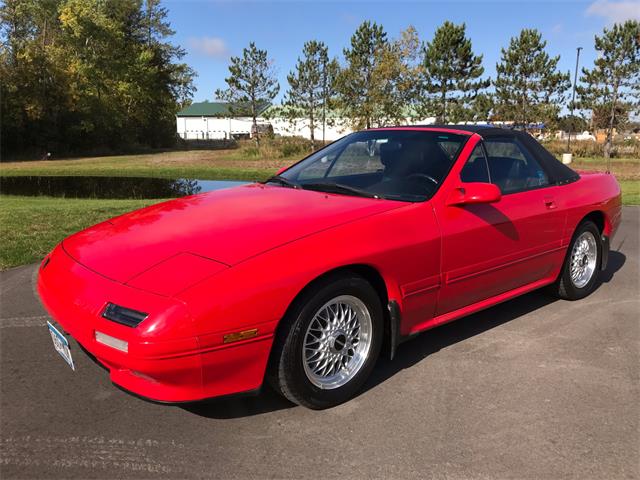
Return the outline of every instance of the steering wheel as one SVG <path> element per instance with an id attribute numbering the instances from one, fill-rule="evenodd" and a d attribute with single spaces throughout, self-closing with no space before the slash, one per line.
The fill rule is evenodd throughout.
<path id="1" fill-rule="evenodd" d="M 435 179 L 429 175 L 422 173 L 414 173 L 409 175 L 405 178 L 408 180 L 413 178 L 420 179 L 425 179 L 433 183 L 434 185 L 438 185 L 439 182 Z"/>

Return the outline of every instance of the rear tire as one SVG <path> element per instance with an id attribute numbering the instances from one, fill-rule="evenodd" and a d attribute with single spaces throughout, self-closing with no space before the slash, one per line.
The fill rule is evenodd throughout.
<path id="1" fill-rule="evenodd" d="M 587 296 L 595 289 L 601 269 L 603 244 L 601 238 L 601 233 L 596 225 L 588 220 L 581 223 L 577 228 L 568 249 L 560 275 L 556 283 L 552 285 L 551 290 L 554 295 L 567 300 L 577 300 Z"/>
<path id="2" fill-rule="evenodd" d="M 272 353 L 268 379 L 272 386 L 285 397 L 294 403 L 313 409 L 329 408 L 349 400 L 360 390 L 372 371 L 381 349 L 383 328 L 383 313 L 379 296 L 373 287 L 363 278 L 354 274 L 327 276 L 302 294 L 294 303 L 280 325 Z"/>

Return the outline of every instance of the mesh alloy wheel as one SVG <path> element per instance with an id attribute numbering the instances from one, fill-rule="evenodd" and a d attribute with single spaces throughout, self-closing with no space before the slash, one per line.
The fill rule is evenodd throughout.
<path id="1" fill-rule="evenodd" d="M 340 387 L 348 382 L 359 372 L 367 357 L 371 346 L 371 336 L 372 326 L 371 317 L 367 308 L 361 300 L 351 295 L 341 295 L 324 304 L 314 316 L 306 331 L 302 355 L 305 374 L 314 385 L 322 389 L 332 389 Z"/>

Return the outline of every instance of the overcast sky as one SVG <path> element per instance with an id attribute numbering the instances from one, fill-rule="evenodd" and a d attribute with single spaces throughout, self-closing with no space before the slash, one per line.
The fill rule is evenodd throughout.
<path id="1" fill-rule="evenodd" d="M 560 70 L 574 72 L 576 47 L 582 47 L 580 66 L 591 65 L 596 55 L 593 39 L 605 26 L 632 18 L 640 20 L 640 0 L 552 1 L 389 1 L 247 1 L 165 0 L 172 26 L 177 31 L 173 41 L 188 51 L 185 61 L 197 71 L 195 101 L 212 100 L 215 89 L 225 87 L 229 57 L 240 54 L 250 41 L 255 41 L 259 48 L 266 49 L 274 62 L 281 86 L 280 99 L 286 87 L 286 76 L 293 67 L 305 41 L 313 39 L 322 40 L 329 46 L 330 54 L 340 58 L 354 31 L 363 20 L 371 20 L 383 25 L 389 37 L 395 37 L 407 26 L 414 25 L 423 41 L 431 38 L 436 28 L 446 20 L 466 24 L 475 53 L 483 54 L 486 74 L 493 76 L 501 49 L 523 28 L 536 28 L 542 32 L 550 55 L 561 55 Z"/>

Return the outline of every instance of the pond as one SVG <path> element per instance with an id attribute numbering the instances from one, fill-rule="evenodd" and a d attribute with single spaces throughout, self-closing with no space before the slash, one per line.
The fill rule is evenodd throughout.
<path id="1" fill-rule="evenodd" d="M 0 193 L 7 195 L 46 196 L 80 198 L 133 199 L 171 198 L 207 192 L 245 184 L 248 182 L 189 179 L 172 179 L 136 177 L 73 176 L 18 176 L 16 177 L 1 177 L 0 182 Z"/>

